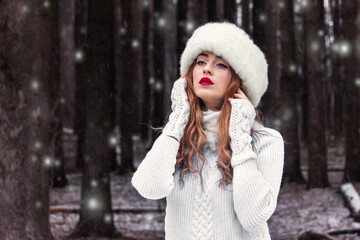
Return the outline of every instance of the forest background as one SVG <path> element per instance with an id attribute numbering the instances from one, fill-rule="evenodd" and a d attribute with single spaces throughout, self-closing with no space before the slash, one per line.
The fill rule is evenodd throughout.
<path id="1" fill-rule="evenodd" d="M 127 176 L 126 184 L 159 133 L 149 127 L 163 127 L 170 112 L 170 93 L 173 82 L 179 78 L 179 59 L 187 41 L 195 28 L 207 22 L 218 21 L 233 22 L 245 30 L 265 53 L 269 66 L 269 87 L 260 104 L 264 124 L 280 131 L 285 141 L 285 161 L 283 184 L 296 183 L 309 189 L 330 187 L 343 182 L 360 182 L 360 0 L 202 0 L 76 0 L 0 0 L 0 235 L 0 239 L 54 239 L 49 222 L 51 189 L 65 189 L 69 184 L 69 177 L 81 175 L 81 198 L 78 209 L 74 210 L 79 216 L 77 227 L 69 236 L 74 238 L 88 236 L 121 237 L 114 224 L 111 187 L 112 176 Z M 118 211 L 146 212 L 146 209 L 123 209 Z M 334 172 L 342 177 L 331 179 Z"/>

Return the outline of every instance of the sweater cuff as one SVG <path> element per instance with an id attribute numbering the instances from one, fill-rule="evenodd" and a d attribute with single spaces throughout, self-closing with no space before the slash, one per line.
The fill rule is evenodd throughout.
<path id="1" fill-rule="evenodd" d="M 257 159 L 257 156 L 253 150 L 249 148 L 244 151 L 240 154 L 232 156 L 231 162 L 231 166 L 234 168 L 236 166 L 244 164 L 245 162 L 249 162 L 249 161 L 246 160 Z M 251 162 L 255 162 L 256 161 L 251 161 Z"/>
<path id="2" fill-rule="evenodd" d="M 179 148 L 180 144 L 178 141 L 171 137 L 164 134 L 161 134 L 156 140 L 153 145 L 152 148 L 152 149 L 156 149 L 156 151 L 159 151 L 165 153 L 170 156 L 176 156 Z"/>

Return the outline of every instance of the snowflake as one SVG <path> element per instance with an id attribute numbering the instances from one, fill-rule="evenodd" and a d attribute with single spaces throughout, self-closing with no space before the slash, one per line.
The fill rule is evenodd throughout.
<path id="1" fill-rule="evenodd" d="M 100 208 L 100 204 L 98 200 L 94 198 L 90 198 L 87 202 L 87 204 L 88 208 L 93 210 L 98 209 Z"/>
<path id="2" fill-rule="evenodd" d="M 96 187 L 98 186 L 98 182 L 96 180 L 92 180 L 90 183 L 91 187 L 95 188 Z"/>
<path id="3" fill-rule="evenodd" d="M 31 89 L 35 91 L 37 91 L 39 89 L 40 85 L 39 81 L 37 79 L 33 79 L 35 80 L 31 81 Z"/>
<path id="4" fill-rule="evenodd" d="M 76 62 L 80 62 L 84 60 L 84 52 L 80 49 L 78 49 L 75 53 L 75 58 Z"/>
<path id="5" fill-rule="evenodd" d="M 158 20 L 158 26 L 160 27 L 164 27 L 166 23 L 165 19 L 162 17 L 161 16 Z"/>
<path id="6" fill-rule="evenodd" d="M 49 1 L 45 1 L 44 0 L 43 5 L 45 8 L 49 8 L 50 6 L 50 2 Z"/>
<path id="7" fill-rule="evenodd" d="M 356 78 L 355 81 L 355 85 L 360 88 L 360 78 Z"/>
<path id="8" fill-rule="evenodd" d="M 189 33 L 190 32 L 194 29 L 194 23 L 190 21 L 189 20 L 186 24 L 186 29 Z"/>
<path id="9" fill-rule="evenodd" d="M 43 162 L 45 166 L 46 167 L 51 167 L 53 163 L 53 162 L 50 156 L 46 156 L 43 158 Z"/>
<path id="10" fill-rule="evenodd" d="M 132 47 L 134 48 L 138 48 L 139 46 L 139 41 L 137 40 L 133 40 L 132 43 Z"/>
<path id="11" fill-rule="evenodd" d="M 112 221 L 112 215 L 108 213 L 109 214 L 105 214 L 104 217 L 104 222 L 109 223 L 113 222 Z"/>

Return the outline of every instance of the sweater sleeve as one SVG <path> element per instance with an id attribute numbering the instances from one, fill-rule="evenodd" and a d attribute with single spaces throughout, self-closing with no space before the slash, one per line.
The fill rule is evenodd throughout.
<path id="1" fill-rule="evenodd" d="M 237 159 L 236 164 L 233 165 L 233 186 L 234 208 L 238 218 L 243 227 L 248 231 L 252 231 L 265 223 L 271 216 L 275 210 L 277 203 L 277 198 L 279 193 L 283 170 L 284 160 L 284 146 L 283 139 L 279 132 L 269 128 L 263 128 L 261 132 L 253 134 L 253 145 L 255 152 L 250 148 L 246 148 L 241 155 L 235 157 L 243 159 Z"/>
<path id="2" fill-rule="evenodd" d="M 174 179 L 173 174 L 175 171 L 176 157 L 179 147 L 179 143 L 174 139 L 163 134 L 158 137 L 158 138 L 154 143 L 151 149 L 147 154 L 144 160 L 143 160 L 134 174 L 132 178 L 132 184 L 139 193 L 141 195 L 146 198 L 151 199 L 160 199 L 169 195 L 174 187 Z"/>

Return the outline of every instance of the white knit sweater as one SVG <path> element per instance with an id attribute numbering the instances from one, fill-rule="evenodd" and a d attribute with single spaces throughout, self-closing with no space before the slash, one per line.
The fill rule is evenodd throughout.
<path id="1" fill-rule="evenodd" d="M 165 238 L 171 240 L 211 239 L 218 240 L 237 240 L 241 239 L 256 240 L 270 239 L 267 221 L 275 210 L 282 176 L 284 160 L 284 148 L 282 136 L 277 131 L 263 126 L 255 121 L 253 128 L 255 132 L 251 135 L 253 149 L 251 153 L 244 152 L 244 156 L 257 156 L 256 158 L 251 157 L 234 167 L 233 172 L 233 180 L 225 189 L 218 186 L 222 176 L 220 171 L 217 167 L 217 145 L 218 139 L 216 122 L 220 113 L 209 110 L 203 113 L 202 123 L 207 137 L 208 143 L 203 151 L 206 161 L 202 171 L 203 185 L 202 187 L 199 176 L 188 172 L 184 177 L 184 184 L 179 183 L 179 176 L 181 169 L 175 169 L 176 157 L 179 146 L 178 142 L 172 138 L 164 135 L 159 136 L 145 158 L 139 166 L 132 179 L 132 184 L 143 197 L 150 199 L 158 199 L 166 197 L 167 202 L 165 222 Z M 194 157 L 194 168 L 198 170 L 196 162 Z"/>

